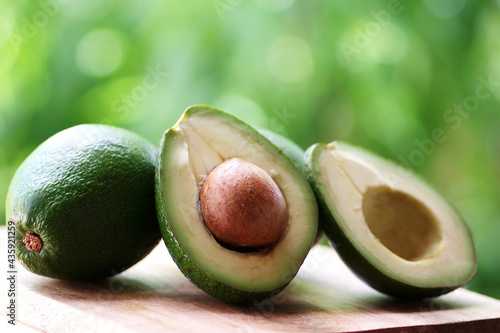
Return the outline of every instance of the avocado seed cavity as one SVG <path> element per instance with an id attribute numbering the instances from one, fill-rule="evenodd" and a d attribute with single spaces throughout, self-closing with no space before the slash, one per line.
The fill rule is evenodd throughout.
<path id="1" fill-rule="evenodd" d="M 271 246 L 279 241 L 285 232 L 288 220 L 287 205 L 282 193 L 276 183 L 264 170 L 253 164 L 238 158 L 232 158 L 225 161 L 212 170 L 206 178 L 201 188 L 200 195 L 200 207 L 204 222 L 216 240 L 226 248 L 243 252 L 248 252 Z"/>
<path id="2" fill-rule="evenodd" d="M 417 261 L 429 258 L 436 254 L 442 239 L 441 231 L 437 220 L 433 213 L 421 202 L 408 194 L 392 189 L 387 186 L 376 186 L 374 187 L 369 187 L 364 194 L 362 204 L 362 208 L 366 223 L 374 236 L 387 248 L 395 254 L 408 261 Z"/>
<path id="3" fill-rule="evenodd" d="M 40 236 L 37 234 L 33 232 L 29 231 L 27 231 L 23 237 L 22 241 L 25 245 L 28 250 L 36 253 L 40 253 L 43 247 L 43 242 Z"/>

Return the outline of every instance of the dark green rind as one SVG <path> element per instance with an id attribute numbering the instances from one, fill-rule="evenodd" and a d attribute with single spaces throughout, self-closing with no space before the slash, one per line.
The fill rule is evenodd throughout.
<path id="1" fill-rule="evenodd" d="M 327 193 L 322 189 L 322 185 L 319 179 L 319 172 L 314 167 L 312 162 L 316 155 L 320 154 L 322 149 L 325 149 L 327 145 L 318 143 L 313 145 L 306 150 L 305 157 L 305 166 L 304 170 L 306 177 L 310 184 L 317 199 L 319 212 L 319 222 L 320 226 L 324 231 L 331 245 L 336 250 L 340 257 L 353 273 L 370 286 L 376 290 L 390 296 L 401 299 L 412 300 L 417 300 L 439 296 L 450 292 L 468 283 L 474 274 L 470 278 L 468 281 L 462 283 L 425 288 L 412 285 L 388 276 L 371 263 L 358 251 L 353 243 L 345 234 L 337 221 L 339 217 L 336 212 L 336 208 L 329 205 L 330 200 L 327 200 Z"/>
<path id="2" fill-rule="evenodd" d="M 196 264 L 185 252 L 171 229 L 166 211 L 165 203 L 162 197 L 161 190 L 163 173 L 162 166 L 162 156 L 167 153 L 165 150 L 165 143 L 169 136 L 175 136 L 175 129 L 169 129 L 164 135 L 160 142 L 157 157 L 155 186 L 157 214 L 164 242 L 172 258 L 186 278 L 206 293 L 226 303 L 243 305 L 245 304 L 256 303 L 274 296 L 281 292 L 291 281 L 299 270 L 292 272 L 289 271 L 283 272 L 282 284 L 271 290 L 259 291 L 258 292 L 239 289 L 218 280 L 211 276 L 199 267 Z M 182 116 L 186 118 L 198 112 L 205 112 L 207 108 L 212 113 L 217 116 L 223 117 L 237 123 L 247 131 L 257 137 L 262 136 L 256 130 L 235 117 L 217 109 L 204 105 L 199 105 L 188 108 Z M 268 146 L 272 147 L 281 153 L 280 149 L 268 142 Z M 313 196 L 312 189 L 311 196 Z"/>
<path id="3" fill-rule="evenodd" d="M 20 166 L 11 183 L 6 203 L 7 220 L 16 222 L 16 254 L 20 263 L 33 273 L 53 278 L 72 280 L 99 280 L 121 272 L 143 259 L 159 242 L 161 238 L 155 212 L 154 192 L 155 146 L 144 139 L 126 130 L 104 125 L 79 125 L 58 133 L 40 145 Z M 42 251 L 38 254 L 28 250 L 24 243 L 20 242 L 28 230 L 40 235 L 44 243 Z"/>

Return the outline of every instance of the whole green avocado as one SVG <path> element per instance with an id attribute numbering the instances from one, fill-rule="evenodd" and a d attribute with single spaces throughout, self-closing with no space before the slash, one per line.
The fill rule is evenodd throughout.
<path id="1" fill-rule="evenodd" d="M 154 186 L 156 148 L 145 139 L 127 130 L 105 125 L 85 124 L 69 128 L 54 135 L 41 144 L 19 167 L 11 182 L 6 201 L 6 217 L 9 224 L 15 224 L 16 254 L 18 261 L 31 272 L 53 278 L 73 280 L 99 280 L 124 271 L 145 257 L 158 244 L 161 237 L 155 211 Z"/>

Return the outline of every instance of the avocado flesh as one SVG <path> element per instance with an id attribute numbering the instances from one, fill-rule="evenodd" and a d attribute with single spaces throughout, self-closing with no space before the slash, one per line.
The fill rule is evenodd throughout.
<path id="1" fill-rule="evenodd" d="M 153 144 L 133 133 L 123 129 L 104 125 L 85 124 L 72 127 L 53 135 L 31 153 L 18 169 L 11 182 L 6 202 L 6 220 L 15 222 L 16 236 L 16 255 L 20 263 L 33 273 L 54 278 L 72 280 L 99 280 L 119 273 L 141 260 L 159 243 L 161 237 L 155 212 L 154 179 L 156 150 Z M 29 246 L 23 242 L 23 236 L 33 233 L 41 238 L 43 245 L 39 253 L 29 250 Z"/>
<path id="2" fill-rule="evenodd" d="M 219 110 L 206 106 L 195 106 L 188 109 L 176 126 L 166 132 L 160 144 L 159 161 L 157 165 L 157 209 L 165 242 L 181 271 L 200 288 L 218 298 L 228 302 L 237 303 L 263 299 L 271 296 L 286 286 L 295 275 L 313 243 L 317 229 L 317 211 L 314 197 L 303 175 L 283 153 L 255 130 L 239 120 Z M 267 172 L 279 187 L 286 201 L 288 209 L 288 225 L 285 234 L 279 242 L 272 247 L 261 251 L 244 253 L 226 249 L 215 240 L 203 222 L 199 208 L 199 193 L 201 184 L 210 171 L 225 160 L 237 157 L 254 164 Z"/>
<path id="3" fill-rule="evenodd" d="M 457 211 L 422 179 L 397 165 L 362 149 L 340 142 L 335 142 L 328 145 L 317 144 L 309 148 L 306 154 L 308 177 L 317 195 L 322 210 L 320 222 L 332 243 L 348 266 L 371 286 L 387 294 L 403 298 L 423 298 L 441 295 L 466 284 L 474 276 L 477 264 L 475 249 L 469 229 Z"/>

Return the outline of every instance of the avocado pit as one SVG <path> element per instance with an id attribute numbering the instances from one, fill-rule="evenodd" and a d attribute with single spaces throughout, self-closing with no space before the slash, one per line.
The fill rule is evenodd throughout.
<path id="1" fill-rule="evenodd" d="M 200 207 L 205 224 L 217 241 L 226 248 L 243 252 L 247 252 L 269 247 L 278 242 L 285 232 L 288 221 L 287 205 L 282 193 L 276 183 L 264 170 L 249 162 L 238 158 L 230 158 L 213 169 L 206 178 L 201 188 L 200 195 Z"/>
<path id="2" fill-rule="evenodd" d="M 37 234 L 33 232 L 29 231 L 27 231 L 23 237 L 22 241 L 25 245 L 28 250 L 36 253 L 40 253 L 43 248 L 43 242 L 40 236 Z"/>

